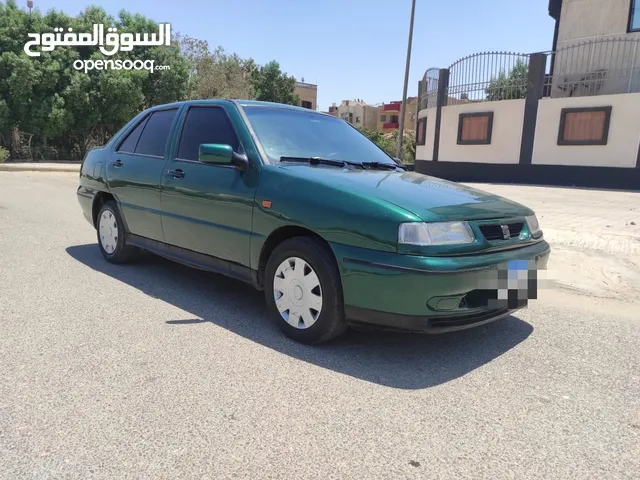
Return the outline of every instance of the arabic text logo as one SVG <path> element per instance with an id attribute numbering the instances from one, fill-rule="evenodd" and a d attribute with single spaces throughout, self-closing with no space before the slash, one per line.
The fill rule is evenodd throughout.
<path id="1" fill-rule="evenodd" d="M 133 46 L 169 46 L 171 39 L 171 24 L 160 24 L 158 33 L 146 33 L 142 34 L 122 33 L 118 34 L 116 27 L 109 27 L 105 36 L 104 24 L 93 24 L 93 33 L 76 33 L 70 27 L 65 34 L 63 28 L 54 28 L 54 33 L 29 33 L 28 37 L 32 39 L 25 44 L 24 51 L 30 57 L 40 57 L 42 52 L 50 52 L 59 46 L 97 46 L 104 55 L 111 56 L 120 51 L 127 52 L 133 50 Z M 41 51 L 32 51 L 33 46 L 41 46 Z"/>

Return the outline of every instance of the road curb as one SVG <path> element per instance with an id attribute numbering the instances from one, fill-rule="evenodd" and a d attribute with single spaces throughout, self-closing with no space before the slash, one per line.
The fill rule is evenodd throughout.
<path id="1" fill-rule="evenodd" d="M 11 172 L 62 172 L 79 173 L 80 168 L 80 164 L 53 164 L 31 163 L 0 163 L 0 171 Z"/>

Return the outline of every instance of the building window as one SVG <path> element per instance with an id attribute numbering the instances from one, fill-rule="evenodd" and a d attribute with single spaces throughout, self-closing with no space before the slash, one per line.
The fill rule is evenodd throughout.
<path id="1" fill-rule="evenodd" d="M 392 115 L 390 118 L 390 123 L 398 123 L 398 116 L 396 115 Z"/>
<path id="2" fill-rule="evenodd" d="M 418 145 L 426 145 L 426 127 L 427 117 L 421 119 L 417 121 L 416 143 Z"/>
<path id="3" fill-rule="evenodd" d="M 458 132 L 457 145 L 485 145 L 491 143 L 493 120 L 493 112 L 478 112 L 474 113 L 463 113 L 459 115 Z"/>
<path id="4" fill-rule="evenodd" d="M 380 121 L 382 122 L 386 122 L 386 115 L 381 115 L 380 117 Z"/>
<path id="5" fill-rule="evenodd" d="M 640 0 L 631 0 L 630 5 L 630 9 L 628 31 L 631 32 L 636 31 L 640 31 Z"/>
<path id="6" fill-rule="evenodd" d="M 356 117 L 356 119 L 355 123 L 360 123 L 360 117 Z"/>
<path id="7" fill-rule="evenodd" d="M 302 100 L 301 105 L 303 108 L 312 109 L 312 102 L 308 101 L 303 101 Z"/>
<path id="8" fill-rule="evenodd" d="M 561 110 L 560 124 L 557 145 L 606 145 L 608 140 L 608 135 L 612 106 L 604 107 L 570 108 L 565 108 Z"/>

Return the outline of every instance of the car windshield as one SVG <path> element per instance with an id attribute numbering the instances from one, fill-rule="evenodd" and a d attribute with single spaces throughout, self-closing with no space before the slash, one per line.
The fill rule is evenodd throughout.
<path id="1" fill-rule="evenodd" d="M 365 136 L 342 120 L 331 116 L 278 107 L 244 106 L 244 110 L 257 137 L 270 160 L 277 162 L 282 157 L 299 157 L 304 158 L 319 157 L 325 159 L 358 162 L 375 162 L 395 165 L 393 160 Z"/>

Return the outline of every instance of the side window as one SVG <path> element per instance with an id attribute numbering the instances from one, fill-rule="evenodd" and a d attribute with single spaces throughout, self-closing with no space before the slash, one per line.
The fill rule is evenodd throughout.
<path id="1" fill-rule="evenodd" d="M 137 144 L 143 130 L 150 116 L 147 117 L 141 121 L 125 139 L 120 145 L 117 151 L 125 153 L 134 153 Z"/>
<path id="2" fill-rule="evenodd" d="M 179 145 L 177 157 L 181 159 L 198 161 L 199 148 L 201 144 L 223 144 L 230 145 L 236 152 L 239 147 L 239 142 L 233 129 L 230 121 L 227 117 L 225 111 L 219 107 L 192 107 L 188 110 Z"/>
<path id="3" fill-rule="evenodd" d="M 155 111 L 149 118 L 138 142 L 135 152 L 137 154 L 143 154 L 163 157 L 168 138 L 172 124 L 178 109 Z"/>

